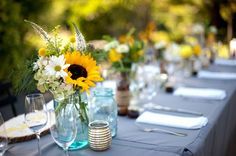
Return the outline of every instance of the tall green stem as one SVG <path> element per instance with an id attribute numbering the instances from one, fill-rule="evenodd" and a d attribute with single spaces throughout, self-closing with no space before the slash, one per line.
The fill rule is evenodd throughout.
<path id="1" fill-rule="evenodd" d="M 82 96 L 80 92 L 78 92 L 78 97 L 80 108 L 79 110 L 80 114 L 81 121 L 84 122 L 88 123 L 89 119 L 88 118 L 86 105 L 88 105 L 86 103 L 82 101 L 82 97 L 80 96 Z M 76 108 L 77 110 L 79 109 L 77 108 Z"/>
<path id="2" fill-rule="evenodd" d="M 121 67 L 122 70 L 125 70 L 125 68 L 123 63 L 120 59 L 119 63 Z"/>

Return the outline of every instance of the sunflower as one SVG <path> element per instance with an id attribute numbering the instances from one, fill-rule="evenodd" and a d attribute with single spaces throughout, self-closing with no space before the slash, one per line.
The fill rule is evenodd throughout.
<path id="1" fill-rule="evenodd" d="M 66 64 L 70 64 L 70 65 L 66 70 L 66 71 L 68 74 L 68 75 L 65 79 L 66 83 L 71 84 L 72 84 L 77 87 L 80 87 L 82 92 L 84 91 L 88 91 L 90 87 L 91 87 L 95 86 L 95 82 L 98 82 L 103 80 L 103 79 L 100 75 L 99 68 L 96 64 L 96 61 L 89 55 L 84 55 L 77 51 L 73 51 L 75 52 L 69 52 L 65 54 L 66 62 Z"/>

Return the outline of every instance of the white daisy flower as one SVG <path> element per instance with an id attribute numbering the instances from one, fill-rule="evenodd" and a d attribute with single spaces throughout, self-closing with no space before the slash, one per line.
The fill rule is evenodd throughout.
<path id="1" fill-rule="evenodd" d="M 125 44 L 120 44 L 116 49 L 117 52 L 122 53 L 128 53 L 129 51 L 129 46 Z"/>
<path id="2" fill-rule="evenodd" d="M 36 71 L 34 70 L 45 68 L 43 67 L 47 66 L 48 62 L 48 59 L 45 57 L 39 57 L 39 60 L 38 58 L 37 62 L 34 63 L 33 70 Z"/>
<path id="3" fill-rule="evenodd" d="M 67 73 L 63 70 L 68 67 L 69 67 L 69 64 L 65 64 L 65 60 L 64 55 L 60 55 L 59 57 L 54 56 L 50 57 L 48 65 L 45 68 L 46 72 L 48 75 L 55 76 L 57 78 L 61 77 L 63 78 L 67 76 Z"/>

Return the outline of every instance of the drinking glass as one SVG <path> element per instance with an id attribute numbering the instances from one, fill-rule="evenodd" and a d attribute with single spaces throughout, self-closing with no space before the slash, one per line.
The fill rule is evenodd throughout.
<path id="1" fill-rule="evenodd" d="M 3 156 L 8 147 L 8 142 L 7 135 L 5 127 L 3 118 L 0 112 L 0 136 L 1 134 L 0 139 L 0 156 Z"/>
<path id="2" fill-rule="evenodd" d="M 67 104 L 63 106 L 62 110 L 55 112 L 54 110 L 50 110 L 49 112 L 50 130 L 51 135 L 56 144 L 63 148 L 64 151 L 66 156 L 69 156 L 68 151 L 69 146 L 73 143 L 76 137 L 77 132 L 76 121 L 76 112 L 73 104 Z"/>
<path id="3" fill-rule="evenodd" d="M 141 98 L 143 98 L 151 101 L 153 97 L 155 97 L 156 96 L 159 84 L 159 81 L 157 79 L 157 75 L 159 75 L 160 71 L 158 67 L 157 66 L 157 65 L 152 64 L 150 65 L 145 65 L 142 70 L 142 74 L 141 76 L 143 80 L 144 84 L 142 89 Z"/>
<path id="4" fill-rule="evenodd" d="M 37 138 L 38 142 L 38 154 L 41 156 L 40 141 L 40 130 L 46 125 L 47 121 L 47 112 L 44 98 L 42 94 L 38 93 L 33 93 L 35 94 L 30 94 L 26 96 L 25 101 L 25 107 L 26 111 L 25 116 L 25 122 L 28 127 L 34 132 Z"/>

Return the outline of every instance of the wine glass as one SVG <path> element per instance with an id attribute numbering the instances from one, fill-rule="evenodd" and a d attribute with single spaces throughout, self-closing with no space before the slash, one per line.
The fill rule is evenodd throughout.
<path id="1" fill-rule="evenodd" d="M 63 148 L 64 151 L 66 156 L 69 156 L 68 151 L 69 146 L 73 143 L 76 137 L 77 132 L 76 119 L 76 112 L 73 104 L 67 104 L 63 106 L 62 110 L 58 111 L 50 110 L 49 112 L 50 130 L 51 135 L 56 144 Z"/>
<path id="2" fill-rule="evenodd" d="M 26 96 L 25 101 L 25 107 L 26 111 L 25 116 L 25 122 L 28 127 L 34 132 L 37 138 L 38 142 L 38 154 L 41 156 L 40 141 L 40 130 L 46 125 L 47 121 L 47 112 L 45 102 L 45 100 L 42 94 L 38 93 L 33 93 L 35 94 L 30 94 Z"/>
<path id="3" fill-rule="evenodd" d="M 5 127 L 3 118 L 0 112 L 0 136 L 1 134 L 0 139 L 0 156 L 3 156 L 5 152 L 8 148 L 8 142 L 7 135 Z"/>

